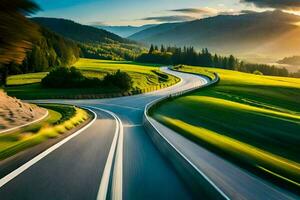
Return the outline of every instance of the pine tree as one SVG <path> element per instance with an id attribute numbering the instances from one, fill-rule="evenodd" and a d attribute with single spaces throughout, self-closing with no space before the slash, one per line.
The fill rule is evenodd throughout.
<path id="1" fill-rule="evenodd" d="M 230 55 L 229 59 L 228 57 L 227 69 L 231 69 L 231 70 L 235 68 L 236 62 L 236 60 L 233 55 Z"/>
<path id="2" fill-rule="evenodd" d="M 154 47 L 152 43 L 151 46 L 149 50 L 149 54 L 152 54 L 154 50 Z"/>
<path id="3" fill-rule="evenodd" d="M 160 49 L 161 53 L 165 53 L 166 50 L 165 49 L 163 45 L 161 45 L 161 51 Z"/>

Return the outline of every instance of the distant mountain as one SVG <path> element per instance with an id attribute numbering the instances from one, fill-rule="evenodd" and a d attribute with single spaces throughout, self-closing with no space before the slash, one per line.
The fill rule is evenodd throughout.
<path id="1" fill-rule="evenodd" d="M 128 37 L 130 39 L 143 42 L 149 42 L 153 40 L 149 38 L 151 38 L 169 31 L 174 29 L 178 26 L 183 24 L 183 22 L 181 23 L 166 23 L 154 26 L 144 30 L 136 33 Z"/>
<path id="2" fill-rule="evenodd" d="M 237 15 L 221 15 L 193 21 L 176 24 L 164 24 L 150 28 L 135 34 L 128 38 L 149 44 L 151 43 L 158 44 L 185 46 L 193 46 L 199 49 L 206 47 L 213 51 L 220 53 L 227 54 L 243 55 L 244 58 L 246 54 L 256 55 L 263 55 L 275 57 L 280 57 L 293 55 L 296 53 L 300 53 L 300 26 L 296 24 L 300 22 L 300 16 L 279 11 L 266 11 L 268 12 L 256 13 L 252 13 Z"/>
<path id="3" fill-rule="evenodd" d="M 94 26 L 97 28 L 105 30 L 120 36 L 126 38 L 138 32 L 142 31 L 151 27 L 152 27 L 157 25 L 151 24 L 147 25 L 139 26 Z"/>
<path id="4" fill-rule="evenodd" d="M 85 25 L 79 24 L 70 20 L 63 19 L 49 18 L 32 18 L 32 20 L 41 26 L 46 28 L 64 37 L 76 42 L 79 46 L 82 54 L 81 55 L 82 57 L 100 59 L 123 60 L 132 60 L 143 51 L 143 47 L 136 42 L 128 39 L 123 38 L 113 33 L 108 32 L 108 31 Z"/>
<path id="5" fill-rule="evenodd" d="M 300 56 L 293 56 L 291 57 L 286 57 L 283 59 L 278 61 L 277 63 L 281 64 L 296 65 L 300 65 Z"/>
<path id="6" fill-rule="evenodd" d="M 32 18 L 32 20 L 40 25 L 49 29 L 67 38 L 77 41 L 87 43 L 106 43 L 113 42 L 128 43 L 132 43 L 132 42 L 117 35 L 109 32 L 108 31 L 85 25 L 82 25 L 73 21 L 65 19 L 49 18 Z"/>

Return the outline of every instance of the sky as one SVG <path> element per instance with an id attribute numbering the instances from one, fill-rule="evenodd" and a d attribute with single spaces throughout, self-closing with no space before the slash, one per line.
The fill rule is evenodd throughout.
<path id="1" fill-rule="evenodd" d="M 220 14 L 235 14 L 252 11 L 262 11 L 272 9 L 279 9 L 300 14 L 300 0 L 34 0 L 43 9 L 34 16 L 47 17 L 52 17 L 70 19 L 83 24 L 94 25 L 132 25 L 137 26 L 147 24 L 153 24 L 169 22 L 187 21 Z"/>

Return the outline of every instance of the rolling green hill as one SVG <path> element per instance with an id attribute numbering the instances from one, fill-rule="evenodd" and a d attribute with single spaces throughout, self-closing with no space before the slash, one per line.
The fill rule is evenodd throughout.
<path id="1" fill-rule="evenodd" d="M 286 182 L 299 187 L 300 167 L 299 150 L 298 146 L 300 142 L 300 101 L 300 79 L 254 75 L 227 70 L 185 66 L 181 71 L 203 74 L 203 69 L 216 72 L 220 75 L 221 80 L 219 84 L 213 87 L 197 91 L 191 94 L 162 103 L 158 108 L 153 111 L 153 116 L 161 122 L 195 141 L 232 161 L 236 162 L 247 168 L 266 175 L 274 177 L 282 182 Z"/>
<path id="2" fill-rule="evenodd" d="M 116 72 L 118 69 L 129 74 L 133 81 L 133 86 L 127 94 L 123 94 L 119 88 L 109 87 L 103 87 L 95 85 L 93 88 L 73 88 L 67 89 L 45 88 L 41 86 L 40 81 L 46 76 L 48 72 L 38 73 L 34 73 L 10 76 L 8 79 L 8 87 L 4 88 L 9 95 L 18 97 L 21 99 L 42 99 L 65 98 L 99 98 L 119 96 L 148 92 L 166 87 L 177 83 L 179 79 L 169 75 L 160 72 L 156 65 L 150 65 L 137 63 L 129 61 L 114 61 L 91 59 L 84 59 L 82 58 L 73 65 L 82 72 L 84 76 L 91 78 L 96 78 L 103 79 L 106 74 Z"/>

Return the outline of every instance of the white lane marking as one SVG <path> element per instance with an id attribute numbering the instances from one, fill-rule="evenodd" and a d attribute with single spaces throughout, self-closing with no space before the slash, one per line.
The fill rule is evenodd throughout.
<path id="1" fill-rule="evenodd" d="M 87 106 L 90 108 L 104 112 L 108 113 L 110 115 L 116 120 L 117 124 L 117 126 L 115 134 L 109 153 L 101 180 L 97 196 L 97 200 L 105 200 L 107 199 L 107 195 L 111 173 L 112 175 L 112 187 L 111 192 L 112 192 L 111 196 L 113 200 L 122 200 L 122 187 L 123 181 L 122 183 L 123 173 L 123 126 L 122 122 L 118 116 L 114 113 L 110 111 L 92 106 Z M 113 167 L 113 161 L 115 162 Z"/>
<path id="2" fill-rule="evenodd" d="M 112 185 L 112 200 L 122 200 L 123 194 L 122 188 L 123 182 L 123 140 L 123 126 L 122 122 L 118 116 L 116 116 L 119 121 L 120 125 L 120 132 L 117 149 L 116 155 L 116 159 L 115 161 L 113 178 Z"/>
<path id="3" fill-rule="evenodd" d="M 144 125 L 142 124 L 125 124 L 127 125 L 123 125 L 123 127 L 128 128 L 136 127 L 140 127 Z"/>
<path id="4" fill-rule="evenodd" d="M 94 117 L 92 121 L 84 127 L 56 144 L 52 146 L 29 161 L 24 164 L 18 168 L 1 179 L 0 180 L 0 188 L 16 177 L 29 168 L 36 163 L 61 146 L 73 138 L 77 136 L 93 124 L 97 118 L 97 114 L 91 110 L 89 108 L 88 110 L 93 113 Z"/>
<path id="5" fill-rule="evenodd" d="M 46 111 L 46 113 L 40 118 L 28 123 L 18 126 L 7 129 L 0 131 L 0 135 L 1 134 L 13 131 L 14 130 L 16 130 L 29 125 L 36 123 L 43 120 L 44 119 L 49 115 L 49 113 L 47 109 L 45 109 Z"/>
<path id="6" fill-rule="evenodd" d="M 208 181 L 208 183 L 212 185 L 226 200 L 230 200 L 230 198 L 207 176 L 206 176 L 204 172 L 203 172 L 191 161 L 178 149 L 159 131 L 151 121 L 152 120 L 156 121 L 158 123 L 157 121 L 148 116 L 148 111 L 151 107 L 152 106 L 158 102 L 164 99 L 166 99 L 166 97 L 162 97 L 162 98 L 157 99 L 147 104 L 144 111 L 144 115 L 146 118 L 146 119 L 156 131 L 158 133 L 159 133 L 164 140 L 180 155 L 199 173 L 200 173 L 202 177 Z M 203 76 L 199 76 L 201 77 L 203 81 L 201 81 L 203 85 L 203 87 L 209 86 L 213 81 L 210 82 L 202 77 Z M 195 88 L 198 86 L 194 86 Z"/>
<path id="7" fill-rule="evenodd" d="M 142 112 L 143 109 L 135 107 L 133 107 L 122 105 L 116 104 L 102 103 L 98 103 L 96 104 L 103 105 L 112 106 L 124 108 L 135 110 L 141 110 Z"/>

